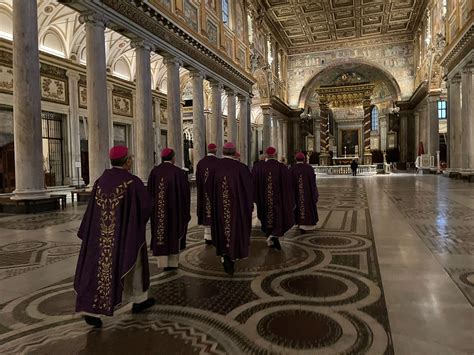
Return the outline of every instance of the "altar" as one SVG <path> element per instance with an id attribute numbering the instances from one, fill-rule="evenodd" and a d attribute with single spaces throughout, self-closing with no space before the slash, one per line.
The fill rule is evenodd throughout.
<path id="1" fill-rule="evenodd" d="M 359 157 L 354 155 L 355 156 L 337 157 L 332 158 L 333 165 L 350 165 L 353 159 L 359 160 Z"/>

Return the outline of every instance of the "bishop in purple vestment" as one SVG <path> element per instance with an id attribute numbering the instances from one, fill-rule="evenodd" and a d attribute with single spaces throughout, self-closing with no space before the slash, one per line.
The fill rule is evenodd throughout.
<path id="1" fill-rule="evenodd" d="M 236 260 L 248 257 L 250 241 L 252 213 L 253 208 L 252 187 L 252 180 L 250 172 L 247 166 L 234 158 L 236 149 L 233 143 L 229 142 L 224 145 L 223 156 L 215 170 L 212 186 L 211 200 L 212 210 L 212 237 L 216 250 L 217 255 L 220 256 L 223 263 L 224 269 L 228 274 L 233 275 L 234 271 L 234 264 Z"/>
<path id="2" fill-rule="evenodd" d="M 314 230 L 318 221 L 317 203 L 318 201 L 319 195 L 316 183 L 316 176 L 313 168 L 309 164 L 305 163 L 305 156 L 302 152 L 296 154 L 296 164 L 290 168 L 290 172 L 293 190 L 296 203 L 295 218 L 295 223 L 303 231 Z"/>
<path id="3" fill-rule="evenodd" d="M 149 277 L 149 269 L 145 236 L 146 224 L 150 216 L 151 204 L 145 187 L 141 180 L 129 172 L 132 162 L 126 147 L 118 146 L 111 149 L 109 155 L 113 167 L 104 171 L 94 184 L 89 202 L 77 235 L 82 241 L 74 282 L 74 288 L 77 294 L 76 311 L 86 314 L 85 319 L 88 324 L 98 327 L 102 326 L 101 315 L 112 316 L 116 308 L 125 300 L 134 302 L 132 312 L 139 312 L 153 305 L 154 299 L 148 299 Z"/>
<path id="4" fill-rule="evenodd" d="M 212 179 L 215 169 L 221 160 L 216 157 L 217 147 L 214 143 L 208 144 L 208 152 L 207 156 L 200 160 L 197 165 L 196 172 L 197 202 L 197 212 L 198 224 L 204 226 L 204 239 L 207 244 L 212 244 L 211 229 L 211 206 L 209 194 L 209 183 Z"/>
<path id="5" fill-rule="evenodd" d="M 253 177 L 254 181 L 254 186 L 257 190 L 256 198 L 257 208 L 257 215 L 261 222 L 262 231 L 266 234 L 268 246 L 281 250 L 281 246 L 278 238 L 282 236 L 294 225 L 294 212 L 295 206 L 294 197 L 291 188 L 291 180 L 287 166 L 281 163 L 276 160 L 276 149 L 270 146 L 266 151 L 267 160 L 256 172 Z"/>
<path id="6" fill-rule="evenodd" d="M 147 187 L 153 202 L 153 206 L 151 218 L 151 229 L 152 233 L 151 246 L 154 256 L 158 256 L 158 265 L 166 271 L 177 269 L 179 264 L 179 252 L 186 247 L 186 236 L 188 224 L 191 218 L 190 213 L 190 189 L 187 175 L 184 170 L 174 165 L 175 163 L 175 152 L 169 148 L 165 148 L 162 152 L 161 156 L 163 162 L 152 170 L 149 177 Z"/>

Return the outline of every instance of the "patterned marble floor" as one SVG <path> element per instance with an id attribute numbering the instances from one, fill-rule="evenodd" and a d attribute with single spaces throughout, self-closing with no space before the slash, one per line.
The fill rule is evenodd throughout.
<path id="1" fill-rule="evenodd" d="M 113 318 L 106 319 L 102 330 L 92 330 L 73 312 L 74 300 L 72 282 L 79 245 L 75 236 L 84 207 L 68 208 L 65 212 L 39 215 L 32 217 L 0 216 L 0 353 L 63 354 L 153 353 L 174 354 L 361 354 L 414 354 L 465 354 L 474 352 L 474 317 L 472 303 L 473 239 L 471 229 L 474 206 L 474 187 L 439 177 L 373 177 L 320 179 L 319 229 L 303 236 L 291 230 L 282 242 L 283 252 L 269 249 L 256 225 L 253 231 L 250 257 L 237 263 L 235 276 L 231 278 L 224 273 L 212 247 L 203 245 L 201 227 L 190 227 L 188 248 L 182 253 L 180 270 L 167 273 L 152 267 L 151 292 L 158 302 L 153 308 L 141 315 L 132 315 L 128 305 L 120 309 Z M 441 339 L 443 321 L 449 329 L 450 339 Z M 431 283 L 438 283 L 440 287 L 423 288 Z M 422 288 L 421 292 L 412 292 L 413 286 Z"/>

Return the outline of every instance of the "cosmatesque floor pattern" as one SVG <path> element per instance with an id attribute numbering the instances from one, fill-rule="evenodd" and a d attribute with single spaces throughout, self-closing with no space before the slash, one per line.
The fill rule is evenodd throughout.
<path id="1" fill-rule="evenodd" d="M 460 201 L 446 199 L 431 193 L 438 188 L 455 189 L 448 181 L 416 178 L 380 179 L 374 178 L 339 178 L 319 180 L 320 199 L 319 204 L 320 221 L 316 231 L 304 234 L 292 229 L 282 240 L 282 252 L 268 248 L 256 222 L 253 230 L 250 257 L 237 262 L 235 276 L 231 278 L 225 274 L 213 248 L 202 243 L 203 230 L 195 225 L 189 229 L 187 249 L 182 252 L 180 270 L 166 273 L 153 266 L 150 292 L 157 300 L 157 304 L 142 315 L 131 315 L 129 304 L 118 310 L 113 318 L 106 318 L 102 330 L 92 330 L 73 312 L 75 298 L 72 282 L 80 242 L 75 236 L 84 207 L 69 208 L 65 212 L 28 217 L 4 216 L 0 221 L 0 353 L 65 354 L 152 354 L 392 354 L 397 351 L 397 341 L 393 340 L 391 323 L 400 324 L 397 315 L 392 314 L 385 298 L 392 299 L 392 292 L 385 294 L 384 264 L 380 266 L 376 247 L 386 248 L 385 240 L 375 237 L 367 188 L 388 199 L 398 208 L 415 232 L 410 238 L 421 238 L 431 253 L 446 253 L 472 257 L 473 248 L 469 225 L 473 210 Z M 472 301 L 472 269 L 469 263 L 446 263 L 443 267 L 460 289 L 464 279 L 466 287 L 462 297 Z M 446 226 L 444 232 L 431 228 L 436 218 L 444 218 Z M 457 349 L 474 349 L 468 342 Z M 435 217 L 429 207 L 439 212 Z"/>

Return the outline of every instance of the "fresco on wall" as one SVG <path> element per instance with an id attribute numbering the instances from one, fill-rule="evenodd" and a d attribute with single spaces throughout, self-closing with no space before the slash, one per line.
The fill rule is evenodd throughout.
<path id="1" fill-rule="evenodd" d="M 244 13 L 241 2 L 237 0 L 236 7 L 236 14 L 235 19 L 236 23 L 235 27 L 235 31 L 238 38 L 244 41 Z"/>
<path id="2" fill-rule="evenodd" d="M 210 42 L 217 46 L 218 42 L 218 36 L 217 27 L 213 22 L 209 21 L 207 21 L 207 32 L 208 38 Z"/>
<path id="3" fill-rule="evenodd" d="M 214 12 L 216 12 L 217 9 L 216 4 L 216 0 L 206 0 L 206 8 Z"/>
<path id="4" fill-rule="evenodd" d="M 198 32 L 198 11 L 196 7 L 189 1 L 191 0 L 184 0 L 184 7 L 183 5 L 184 12 L 184 16 L 187 21 L 188 25 L 195 31 Z"/>

